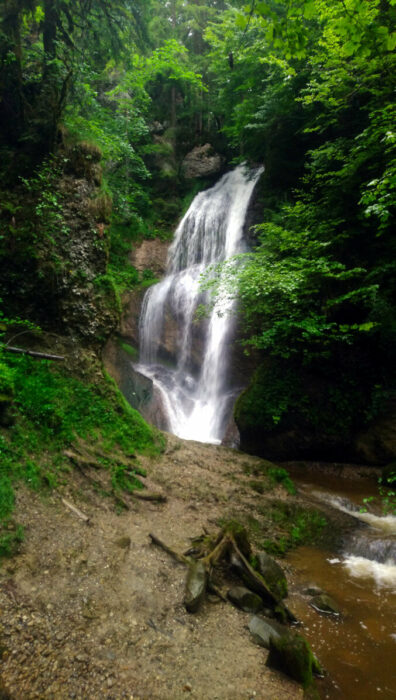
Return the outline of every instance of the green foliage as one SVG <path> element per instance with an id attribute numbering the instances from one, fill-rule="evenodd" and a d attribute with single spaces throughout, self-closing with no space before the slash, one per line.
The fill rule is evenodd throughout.
<path id="1" fill-rule="evenodd" d="M 392 463 L 384 468 L 381 475 L 378 480 L 378 497 L 373 496 L 367 497 L 363 499 L 363 505 L 361 509 L 362 512 L 367 512 L 369 505 L 379 503 L 379 504 L 384 515 L 389 515 L 396 516 L 396 463 Z"/>
<path id="2" fill-rule="evenodd" d="M 266 539 L 263 543 L 264 549 L 270 554 L 277 556 L 282 556 L 290 549 L 305 544 L 312 544 L 318 541 L 327 522 L 323 515 L 319 512 L 315 510 L 306 510 L 297 505 L 283 504 L 279 502 L 274 502 L 268 514 L 271 521 L 278 530 L 279 534 L 272 539 Z"/>
<path id="3" fill-rule="evenodd" d="M 14 382 L 13 373 L 11 369 L 8 365 L 1 361 L 0 362 L 0 403 L 3 398 L 12 397 L 14 393 Z"/>
<path id="4" fill-rule="evenodd" d="M 87 384 L 62 372 L 60 369 L 52 368 L 48 362 L 37 362 L 27 357 L 9 360 L 14 369 L 15 401 L 22 416 L 41 433 L 43 439 L 53 440 L 60 445 L 73 440 L 77 435 L 81 437 L 101 437 L 107 450 L 117 446 L 128 453 L 148 448 L 152 443 L 152 432 L 137 412 L 124 402 L 119 414 L 119 400 L 112 386 Z"/>
<path id="5" fill-rule="evenodd" d="M 268 470 L 268 475 L 272 483 L 281 484 L 290 495 L 296 495 L 296 489 L 294 484 L 290 477 L 289 473 L 284 468 L 278 467 L 273 467 Z"/>
<path id="6" fill-rule="evenodd" d="M 59 199 L 59 194 L 55 188 L 55 182 L 60 174 L 60 169 L 53 161 L 45 161 L 30 179 L 22 178 L 27 191 L 35 194 L 35 208 L 34 212 L 37 218 L 37 223 L 34 237 L 36 242 L 44 243 L 44 245 L 55 242 L 55 237 L 58 233 L 67 236 L 68 230 L 64 223 L 63 218 L 62 205 Z"/>
<path id="7" fill-rule="evenodd" d="M 6 557 L 10 557 L 18 551 L 19 546 L 24 539 L 24 528 L 20 525 L 15 524 L 11 522 L 5 522 L 0 529 L 0 558 Z"/>

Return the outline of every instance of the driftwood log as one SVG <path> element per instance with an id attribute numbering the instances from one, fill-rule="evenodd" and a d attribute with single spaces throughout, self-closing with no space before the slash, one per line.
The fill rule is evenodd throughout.
<path id="1" fill-rule="evenodd" d="M 196 612 L 202 604 L 208 591 L 212 592 L 224 601 L 228 598 L 212 581 L 212 575 L 216 566 L 223 563 L 240 577 L 248 588 L 259 595 L 265 604 L 271 606 L 275 615 L 286 621 L 296 623 L 297 619 L 280 598 L 271 591 L 263 577 L 252 567 L 247 558 L 251 552 L 246 533 L 243 529 L 232 524 L 223 528 L 215 539 L 207 534 L 193 540 L 193 546 L 184 554 L 180 554 L 171 548 L 154 534 L 150 534 L 151 542 L 162 549 L 176 561 L 187 566 L 187 573 L 184 598 L 185 607 L 190 612 Z"/>

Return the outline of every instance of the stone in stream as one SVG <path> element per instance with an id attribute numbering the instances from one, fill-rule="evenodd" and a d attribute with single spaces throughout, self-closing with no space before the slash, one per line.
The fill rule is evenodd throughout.
<path id="1" fill-rule="evenodd" d="M 279 636 L 271 635 L 269 643 L 269 653 L 266 664 L 270 667 L 281 671 L 298 682 L 302 684 L 305 689 L 313 684 L 313 674 L 322 675 L 322 670 L 319 663 L 313 654 L 308 642 L 301 635 L 286 630 L 285 634 Z"/>
<path id="2" fill-rule="evenodd" d="M 245 612 L 256 613 L 263 609 L 263 602 L 259 595 L 256 594 L 244 587 L 240 586 L 236 586 L 227 591 L 227 596 L 231 603 Z"/>
<path id="3" fill-rule="evenodd" d="M 310 596 L 318 596 L 322 594 L 323 594 L 323 590 L 319 587 L 314 584 L 309 584 L 309 586 L 305 589 L 304 589 L 303 593 Z"/>
<path id="4" fill-rule="evenodd" d="M 264 579 L 268 587 L 277 598 L 281 599 L 288 596 L 287 581 L 284 572 L 280 565 L 265 552 L 260 552 L 256 555 L 257 563 L 256 569 Z"/>
<path id="5" fill-rule="evenodd" d="M 329 615 L 340 616 L 340 610 L 337 604 L 331 597 L 324 593 L 315 596 L 311 601 L 310 604 L 316 611 Z"/>
<path id="6" fill-rule="evenodd" d="M 271 619 L 268 619 L 263 617 L 255 616 L 250 621 L 249 626 L 249 630 L 252 635 L 255 642 L 259 645 L 269 649 L 270 647 L 270 638 L 275 637 L 279 638 L 283 635 L 288 633 L 287 628 L 281 624 Z"/>
<path id="7" fill-rule="evenodd" d="M 207 583 L 207 572 L 204 564 L 200 561 L 194 561 L 189 564 L 185 588 L 184 603 L 187 611 L 193 613 L 197 611 L 205 598 Z"/>

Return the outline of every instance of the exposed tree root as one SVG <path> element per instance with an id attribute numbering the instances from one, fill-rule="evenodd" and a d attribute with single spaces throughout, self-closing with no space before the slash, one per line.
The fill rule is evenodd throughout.
<path id="1" fill-rule="evenodd" d="M 199 609 L 208 591 L 212 592 L 225 602 L 228 600 L 219 588 L 212 582 L 213 570 L 221 564 L 225 564 L 225 569 L 232 570 L 241 578 L 249 589 L 260 596 L 264 604 L 271 607 L 275 615 L 286 621 L 296 623 L 297 619 L 282 601 L 271 591 L 263 577 L 251 566 L 246 555 L 250 556 L 251 550 L 245 530 L 231 522 L 221 530 L 216 538 L 206 534 L 192 540 L 193 546 L 184 554 L 180 554 L 167 545 L 155 535 L 150 534 L 151 542 L 162 549 L 176 561 L 188 567 L 185 591 L 184 603 L 188 611 L 195 612 Z"/>

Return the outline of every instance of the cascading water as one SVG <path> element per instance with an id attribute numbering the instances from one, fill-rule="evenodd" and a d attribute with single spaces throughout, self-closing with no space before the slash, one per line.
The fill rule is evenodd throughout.
<path id="1" fill-rule="evenodd" d="M 135 369 L 151 379 L 161 395 L 170 431 L 182 438 L 217 443 L 222 439 L 233 395 L 227 384 L 228 348 L 233 327 L 231 304 L 225 309 L 215 305 L 207 322 L 203 339 L 196 338 L 194 322 L 197 306 L 206 299 L 200 288 L 200 277 L 209 266 L 223 261 L 244 250 L 243 229 L 250 198 L 263 169 L 248 170 L 243 164 L 225 176 L 212 188 L 197 195 L 177 229 L 169 253 L 166 277 L 158 284 L 149 289 L 144 298 L 139 324 L 140 342 L 140 360 Z M 176 360 L 169 366 L 163 363 L 164 336 L 167 322 L 171 325 L 176 344 Z M 202 343 L 201 353 L 198 347 Z"/>
<path id="2" fill-rule="evenodd" d="M 324 500 L 335 508 L 350 515 L 368 526 L 367 528 L 360 529 L 348 537 L 344 544 L 344 550 L 342 559 L 336 558 L 331 560 L 331 563 L 343 563 L 351 575 L 360 578 L 373 578 L 379 587 L 384 586 L 396 591 L 396 515 L 377 515 L 373 513 L 363 512 L 348 499 L 326 494 L 316 493 L 319 499 Z"/>

